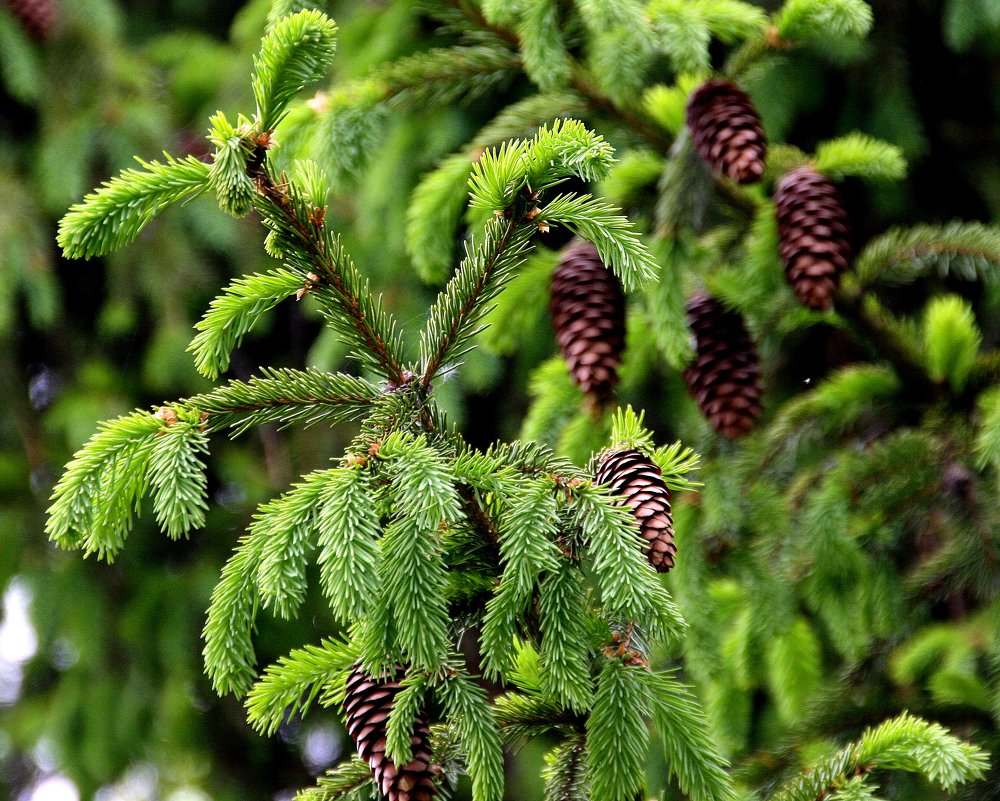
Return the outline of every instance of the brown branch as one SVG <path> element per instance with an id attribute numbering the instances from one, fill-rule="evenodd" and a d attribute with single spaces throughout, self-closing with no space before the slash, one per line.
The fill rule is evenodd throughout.
<path id="1" fill-rule="evenodd" d="M 366 346 L 373 352 L 390 382 L 400 384 L 404 382 L 404 370 L 379 332 L 374 327 L 363 311 L 360 300 L 346 284 L 343 277 L 324 248 L 322 238 L 316 235 L 325 225 L 321 219 L 301 220 L 284 187 L 275 183 L 264 167 L 262 153 L 256 162 L 250 165 L 250 173 L 262 195 L 277 209 L 297 234 L 301 244 L 315 265 L 318 282 L 331 287 L 341 308 L 353 321 Z"/>

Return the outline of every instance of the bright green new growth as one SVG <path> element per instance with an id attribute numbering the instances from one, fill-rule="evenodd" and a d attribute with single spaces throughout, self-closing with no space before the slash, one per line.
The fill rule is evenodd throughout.
<path id="1" fill-rule="evenodd" d="M 872 179 L 899 180 L 906 174 L 906 163 L 901 150 L 896 146 L 863 134 L 855 132 L 839 138 L 821 143 L 816 149 L 815 164 L 817 170 L 839 180 L 846 176 L 855 176 Z"/>
<path id="2" fill-rule="evenodd" d="M 85 197 L 82 202 L 72 207 L 67 215 L 60 221 L 58 243 L 68 258 L 87 258 L 106 254 L 130 244 L 157 213 L 169 205 L 202 192 L 208 187 L 209 166 L 189 156 L 179 160 L 165 154 L 166 163 L 138 161 L 143 170 L 126 169 L 118 177 L 103 183 L 101 188 Z"/>
<path id="3" fill-rule="evenodd" d="M 935 297 L 926 309 L 923 330 L 930 377 L 937 381 L 947 381 L 953 391 L 960 392 L 963 388 L 977 356 L 982 339 L 970 303 L 954 295 Z"/>
<path id="4" fill-rule="evenodd" d="M 431 732 L 446 794 L 459 772 L 471 776 L 473 801 L 499 801 L 504 794 L 503 747 L 544 735 L 550 744 L 544 772 L 546 801 L 628 801 L 644 793 L 649 740 L 659 739 L 669 775 L 692 801 L 729 801 L 736 796 L 723 754 L 740 732 L 720 736 L 713 713 L 753 689 L 769 690 L 781 722 L 798 723 L 822 691 L 823 651 L 813 620 L 829 626 L 830 648 L 856 657 L 868 643 L 864 625 L 889 577 L 870 565 L 847 515 L 855 475 L 870 476 L 880 459 L 926 464 L 934 440 L 912 431 L 845 457 L 842 467 L 818 475 L 796 521 L 803 547 L 786 558 L 805 577 L 806 611 L 785 600 L 761 613 L 778 578 L 745 594 L 709 581 L 704 549 L 679 526 L 680 555 L 668 589 L 647 561 L 635 516 L 591 480 L 594 455 L 603 448 L 635 448 L 654 461 L 673 493 L 694 492 L 699 456 L 680 442 L 659 446 L 631 406 L 595 421 L 559 358 L 535 370 L 524 441 L 475 450 L 448 424 L 433 395 L 487 325 L 484 342 L 504 354 L 517 350 L 522 327 L 540 315 L 557 252 L 535 249 L 536 235 L 558 225 L 591 242 L 649 318 L 647 329 L 669 363 L 680 369 L 692 353 L 682 306 L 688 268 L 706 266 L 705 244 L 671 237 L 699 213 L 690 180 L 711 191 L 701 164 L 629 108 L 655 55 L 688 73 L 644 96 L 648 116 L 674 135 L 682 130 L 685 98 L 709 68 L 710 41 L 762 40 L 768 17 L 740 0 L 523 2 L 482 3 L 482 13 L 498 30 L 480 30 L 474 42 L 408 55 L 299 109 L 288 108 L 295 93 L 325 74 L 337 27 L 320 12 L 286 0 L 270 19 L 252 79 L 256 116 L 212 117 L 213 164 L 171 159 L 124 172 L 70 211 L 59 232 L 67 256 L 96 256 L 127 244 L 162 209 L 211 187 L 224 211 L 237 217 L 255 209 L 267 231 L 266 249 L 282 266 L 236 279 L 211 303 L 190 346 L 199 373 L 215 380 L 261 316 L 291 297 L 313 304 L 366 375 L 274 368 L 170 405 L 107 422 L 70 463 L 53 496 L 47 531 L 56 544 L 113 559 L 147 496 L 159 527 L 173 538 L 205 523 L 207 435 L 262 425 L 361 424 L 341 460 L 308 474 L 259 510 L 225 566 L 211 599 L 203 634 L 205 668 L 217 692 L 244 694 L 250 723 L 272 735 L 289 716 L 344 703 L 346 677 L 359 662 L 369 674 L 406 672 L 387 723 L 386 750 L 398 765 L 412 757 L 411 726 L 418 713 L 441 712 Z M 326 221 L 329 175 L 337 187 L 359 170 L 389 109 L 480 97 L 522 70 L 544 92 L 511 105 L 424 180 L 410 201 L 407 248 L 423 278 L 447 282 L 431 308 L 413 360 L 397 325 Z M 905 715 L 883 725 L 778 791 L 778 799 L 871 798 L 873 768 L 913 770 L 948 788 L 983 774 L 985 756 L 933 725 Z M 785 406 L 759 444 L 761 461 L 785 458 L 794 437 L 815 429 L 840 432 L 903 391 L 903 380 L 887 365 L 846 366 Z M 995 230 L 959 225 L 894 235 L 867 248 L 857 265 L 860 285 L 911 279 L 949 253 L 953 269 L 983 274 L 1000 262 Z M 971 382 L 980 336 L 967 305 L 947 297 L 931 301 L 921 333 L 934 376 L 958 393 Z M 313 564 L 337 632 L 259 669 L 253 639 L 259 611 L 289 619 L 303 607 Z M 733 289 L 732 274 L 705 269 L 705 281 L 739 309 L 765 304 L 779 272 L 773 206 L 748 193 L 749 286 Z M 797 40 L 864 35 L 872 20 L 864 2 L 791 0 L 773 18 L 781 37 Z M 854 133 L 819 146 L 815 165 L 832 176 L 897 177 L 906 169 L 898 149 Z M 363 801 L 375 790 L 369 766 L 354 759 L 334 769 L 303 797 L 316 801 Z M 618 164 L 611 145 L 587 126 L 596 107 L 639 127 L 653 147 Z M 657 180 L 678 193 L 655 214 L 657 259 L 620 209 Z M 1000 423 L 993 394 L 983 393 L 976 449 L 984 464 L 1000 464 Z M 280 155 L 271 134 L 281 121 L 313 146 L 329 142 L 331 153 Z M 475 636 L 483 672 L 507 691 L 491 701 L 465 662 L 466 649 Z M 485 224 L 465 241 L 464 259 L 454 268 L 456 234 L 466 202 Z M 650 667 L 663 656 L 680 659 L 704 688 L 709 716 L 677 671 Z M 713 514 L 735 479 L 714 475 L 703 498 L 707 515 Z M 571 177 L 599 186 L 607 198 L 553 191 Z M 712 635 L 720 641 L 725 670 L 697 656 Z M 879 487 L 870 479 L 858 501 L 875 520 Z M 771 517 L 747 518 L 763 528 L 783 513 L 776 490 Z M 575 60 L 575 38 L 581 36 L 591 76 Z M 587 470 L 536 443 L 554 441 Z M 979 709 L 996 702 L 979 691 Z"/>
<path id="5" fill-rule="evenodd" d="M 283 116 L 288 102 L 307 84 L 321 79 L 334 55 L 337 29 L 335 23 L 317 10 L 307 9 L 280 19 L 268 32 L 264 38 L 259 56 L 254 61 L 255 72 L 251 86 L 257 106 L 256 119 L 262 131 L 272 131 Z"/>
<path id="6" fill-rule="evenodd" d="M 669 57 L 676 72 L 702 74 L 710 69 L 709 45 L 713 37 L 725 42 L 732 42 L 763 31 L 767 23 L 767 16 L 761 9 L 739 0 L 652 0 L 647 9 L 660 46 Z"/>
<path id="7" fill-rule="evenodd" d="M 778 34 L 783 38 L 792 40 L 807 39 L 817 39 L 827 36 L 861 38 L 867 35 L 873 23 L 872 11 L 868 4 L 860 0 L 788 0 L 774 18 Z"/>

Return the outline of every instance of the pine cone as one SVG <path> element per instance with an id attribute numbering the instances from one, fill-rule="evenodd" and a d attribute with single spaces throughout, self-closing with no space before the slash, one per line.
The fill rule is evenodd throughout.
<path id="1" fill-rule="evenodd" d="M 581 241 L 572 244 L 564 250 L 552 278 L 550 293 L 550 313 L 558 345 L 574 380 L 585 392 L 601 403 L 610 400 L 618 380 L 617 369 L 625 343 L 625 300 L 617 279 L 603 264 L 594 245 L 589 242 Z"/>
<path id="2" fill-rule="evenodd" d="M 779 236 L 779 251 L 787 278 L 799 300 L 811 309 L 824 310 L 831 308 L 841 274 L 849 268 L 850 248 L 847 238 L 848 218 L 839 193 L 835 185 L 810 167 L 804 166 L 790 171 L 778 181 L 774 195 Z"/>
<path id="3" fill-rule="evenodd" d="M 22 26 L 28 34 L 37 40 L 43 40 L 48 36 L 57 18 L 58 10 L 55 0 L 8 0 L 8 5 L 12 12 L 20 19 Z"/>
<path id="4" fill-rule="evenodd" d="M 413 749 L 412 761 L 398 768 L 386 754 L 386 738 L 388 719 L 395 697 L 401 690 L 402 669 L 398 670 L 395 676 L 385 680 L 371 678 L 363 673 L 360 665 L 356 665 L 347 679 L 344 705 L 347 731 L 356 742 L 358 754 L 370 765 L 381 795 L 391 801 L 429 801 L 438 794 L 433 778 L 427 721 L 421 715 L 416 718 L 412 737 Z"/>
<path id="5" fill-rule="evenodd" d="M 699 87 L 692 95 L 687 104 L 687 122 L 696 151 L 712 170 L 740 183 L 756 182 L 764 171 L 767 141 L 759 116 L 748 95 L 733 83 L 723 80 L 711 80 Z"/>
<path id="6" fill-rule="evenodd" d="M 696 352 L 694 360 L 684 372 L 684 378 L 703 415 L 707 418 L 715 430 L 727 438 L 736 438 L 748 432 L 753 426 L 761 411 L 761 399 L 760 371 L 754 346 L 739 314 L 725 309 L 719 301 L 700 293 L 690 300 L 687 306 L 689 324 L 696 341 Z"/>
<path id="7" fill-rule="evenodd" d="M 621 496 L 620 505 L 626 505 L 631 508 L 638 521 L 640 534 L 647 543 L 647 552 L 650 563 L 658 572 L 666 573 L 673 567 L 676 550 L 670 504 L 671 494 L 663 479 L 659 467 L 641 453 L 633 448 L 606 452 L 599 462 L 595 477 L 595 483 L 608 486 L 612 493 Z"/>

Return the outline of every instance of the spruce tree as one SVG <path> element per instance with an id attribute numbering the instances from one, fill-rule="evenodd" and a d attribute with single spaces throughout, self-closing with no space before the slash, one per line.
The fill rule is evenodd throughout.
<path id="1" fill-rule="evenodd" d="M 234 280 L 212 304 L 189 347 L 200 373 L 214 380 L 228 369 L 234 347 L 283 299 L 312 304 L 351 355 L 351 371 L 273 369 L 106 423 L 71 462 L 55 490 L 47 531 L 55 543 L 111 560 L 120 553 L 146 497 L 163 533 L 176 539 L 205 524 L 207 497 L 204 459 L 211 434 L 265 425 L 354 424 L 357 433 L 343 455 L 262 506 L 222 571 L 205 624 L 205 666 L 217 690 L 245 695 L 250 722 L 265 733 L 315 704 L 343 707 L 360 753 L 303 794 L 312 798 L 368 797 L 376 785 L 392 799 L 408 797 L 407 766 L 424 794 L 452 792 L 458 775 L 469 774 L 474 799 L 499 798 L 503 791 L 502 747 L 544 737 L 546 797 L 620 799 L 677 788 L 690 798 L 859 799 L 920 793 L 891 771 L 916 774 L 949 791 L 989 770 L 985 752 L 896 704 L 954 720 L 961 733 L 990 747 L 996 743 L 998 448 L 997 358 L 970 302 L 929 279 L 987 280 L 1000 263 L 996 230 L 963 222 L 890 230 L 862 246 L 848 269 L 841 229 L 830 232 L 830 180 L 896 180 L 906 168 L 899 148 L 857 132 L 819 143 L 811 155 L 772 138 L 760 187 L 719 170 L 698 146 L 688 98 L 713 77 L 711 41 L 731 47 L 717 75 L 734 85 L 766 72 L 792 48 L 850 53 L 871 26 L 871 10 L 861 1 L 790 0 L 772 15 L 734 0 L 576 3 L 570 9 L 539 0 L 525 3 L 426 3 L 425 12 L 461 41 L 382 65 L 365 81 L 294 101 L 303 85 L 323 78 L 333 53 L 336 26 L 318 10 L 278 3 L 254 65 L 252 115 L 211 118 L 211 161 L 169 155 L 118 175 L 69 211 L 58 238 L 67 257 L 99 256 L 127 245 L 164 209 L 208 192 L 233 217 L 256 212 L 267 231 L 266 249 L 282 266 Z M 522 438 L 474 449 L 438 405 L 439 390 L 478 347 L 506 350 L 531 328 L 525 297 L 544 295 L 556 258 L 536 242 L 557 227 L 592 243 L 629 298 L 629 336 L 620 395 L 649 396 L 627 362 L 660 363 L 710 394 L 729 383 L 752 395 L 753 417 L 738 445 L 725 444 L 688 406 L 685 427 L 707 458 L 695 484 L 696 455 L 682 442 L 660 447 L 631 406 L 586 403 L 560 356 L 536 368 Z M 432 305 L 415 349 L 328 222 L 330 185 L 372 149 L 365 134 L 386 112 L 484 95 L 522 71 L 539 91 L 515 102 L 421 183 L 411 199 L 407 239 L 414 265 L 432 282 L 448 271 L 469 192 L 464 256 Z M 626 453 L 674 492 L 670 572 L 662 582 L 648 559 L 647 500 L 619 497 L 593 475 Z M 330 635 L 259 670 L 252 638 L 260 611 L 289 619 L 301 610 L 313 561 L 329 607 Z M 706 290 L 760 350 L 765 392 L 742 371 L 740 357 L 718 356 L 698 373 L 704 340 L 725 335 L 708 320 L 691 343 L 684 302 Z M 853 342 L 852 360 L 821 360 L 806 387 L 791 387 L 780 371 L 782 344 L 811 329 L 833 330 Z M 782 248 L 796 260 L 834 252 L 839 283 L 802 291 Z M 823 200 L 783 214 L 782 180 L 803 173 L 823 180 Z M 651 731 L 662 745 L 665 772 L 648 782 L 645 769 Z M 892 294 L 899 285 L 922 286 L 921 306 L 908 309 Z M 673 85 L 649 83 L 665 58 Z M 617 162 L 609 138 L 627 142 Z M 997 296 L 970 293 L 988 309 Z"/>

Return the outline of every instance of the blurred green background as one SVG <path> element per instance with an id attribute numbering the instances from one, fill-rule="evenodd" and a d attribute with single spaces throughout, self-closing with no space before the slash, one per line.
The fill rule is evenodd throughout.
<path id="1" fill-rule="evenodd" d="M 0 796 L 36 801 L 69 801 L 73 795 L 46 796 L 71 782 L 80 798 L 182 801 L 286 798 L 343 755 L 344 734 L 329 710 L 291 721 L 272 739 L 252 734 L 238 699 L 215 697 L 201 671 L 199 631 L 217 573 L 258 505 L 284 489 L 297 476 L 340 454 L 352 432 L 345 430 L 278 431 L 267 427 L 232 442 L 216 437 L 210 465 L 211 510 L 205 530 L 185 542 L 168 542 L 142 517 L 121 559 L 110 565 L 55 550 L 43 535 L 44 509 L 61 468 L 104 418 L 210 388 L 185 352 L 195 322 L 230 277 L 264 268 L 263 234 L 255 218 L 231 220 L 207 197 L 177 207 L 148 227 L 135 245 L 106 259 L 67 263 L 54 247 L 57 220 L 83 194 L 139 157 L 151 159 L 162 153 L 208 155 L 208 116 L 220 108 L 231 118 L 251 106 L 248 77 L 270 5 L 266 2 L 35 0 L 52 11 L 54 23 L 44 36 L 32 35 L 10 5 L 0 5 L 0 392 L 0 587 L 5 587 L 0 625 Z M 1000 216 L 1000 4 L 992 0 L 874 1 L 875 27 L 865 46 L 836 60 L 795 52 L 751 87 L 771 138 L 809 150 L 820 140 L 856 128 L 897 144 L 911 163 L 906 181 L 872 188 L 850 182 L 844 187 L 859 243 L 893 225 L 960 219 L 994 221 Z M 385 300 L 411 332 L 418 330 L 435 289 L 420 284 L 404 250 L 404 218 L 410 192 L 422 175 L 530 86 L 523 76 L 470 103 L 428 110 L 382 110 L 368 127 L 367 158 L 346 157 L 328 217 Z M 541 317 L 518 358 L 474 352 L 460 378 L 443 386 L 446 405 L 475 445 L 516 436 L 527 405 L 528 372 L 556 349 Z M 414 1 L 350 0 L 328 4 L 341 29 L 333 82 L 363 77 L 374 64 L 442 42 Z M 286 302 L 260 327 L 233 359 L 231 376 L 246 379 L 260 365 L 338 367 L 344 357 L 336 341 L 304 307 Z M 678 435 L 696 445 L 707 436 L 675 373 L 650 363 L 628 391 L 665 442 Z M 313 598 L 305 614 L 290 624 L 261 617 L 258 651 L 263 663 L 329 633 L 321 599 Z M 793 387 L 816 370 L 811 354 L 833 350 L 818 326 L 783 344 L 783 386 Z M 536 756 L 514 766 L 508 798 L 540 798 Z M 921 307 L 926 289 L 912 289 L 893 298 L 901 312 Z M 996 291 L 963 288 L 979 309 L 996 309 Z M 1000 319 L 981 314 L 986 343 L 998 344 Z M 633 143 L 611 130 L 607 137 L 626 151 Z"/>

